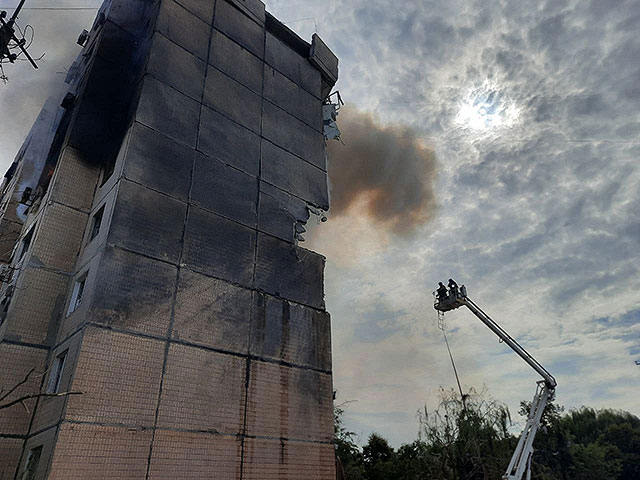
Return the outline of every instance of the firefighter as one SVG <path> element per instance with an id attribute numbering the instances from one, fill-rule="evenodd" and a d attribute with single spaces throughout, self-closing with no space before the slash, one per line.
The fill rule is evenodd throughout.
<path id="1" fill-rule="evenodd" d="M 447 295 L 447 289 L 443 283 L 439 282 L 438 284 L 439 286 L 437 290 L 437 297 L 439 301 L 442 301 L 446 299 Z"/>
<path id="2" fill-rule="evenodd" d="M 452 279 L 451 278 L 448 280 L 449 294 L 451 295 L 455 298 L 459 297 L 458 296 L 458 286 L 456 282 Z"/>

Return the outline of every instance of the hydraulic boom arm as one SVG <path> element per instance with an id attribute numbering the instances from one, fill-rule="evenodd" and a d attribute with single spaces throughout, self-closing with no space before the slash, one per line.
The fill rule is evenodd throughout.
<path id="1" fill-rule="evenodd" d="M 441 286 L 436 297 L 435 309 L 443 313 L 460 307 L 465 306 L 542 377 L 543 381 L 539 381 L 526 424 L 505 474 L 502 480 L 522 480 L 526 472 L 526 480 L 531 479 L 531 459 L 533 452 L 533 443 L 545 407 L 552 396 L 557 383 L 554 377 L 514 339 L 474 303 L 467 295 L 465 285 L 458 288 L 455 282 L 448 292 Z"/>

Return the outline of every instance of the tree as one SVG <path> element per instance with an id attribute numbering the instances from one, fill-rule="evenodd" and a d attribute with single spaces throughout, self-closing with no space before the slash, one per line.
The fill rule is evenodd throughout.
<path id="1" fill-rule="evenodd" d="M 345 403 L 338 405 L 334 406 L 334 443 L 336 451 L 337 463 L 337 468 L 342 470 L 345 480 L 365 480 L 365 475 L 364 466 L 361 451 L 354 441 L 355 433 L 346 429 L 343 421 L 344 409 Z"/>
<path id="2" fill-rule="evenodd" d="M 471 389 L 463 402 L 454 390 L 441 390 L 441 401 L 437 409 L 430 414 L 425 407 L 424 412 L 419 412 L 419 419 L 421 424 L 420 435 L 427 445 L 428 467 L 432 476 L 449 480 L 465 479 L 470 480 L 482 480 L 492 478 L 500 478 L 506 468 L 508 461 L 508 452 L 514 447 L 515 441 L 508 431 L 510 423 L 510 415 L 507 407 L 489 396 L 486 391 L 479 393 Z"/>
<path id="3" fill-rule="evenodd" d="M 601 472 L 606 471 L 618 472 L 618 474 L 608 477 L 620 480 L 634 480 L 640 477 L 640 419 L 629 413 L 606 409 L 599 411 L 586 407 L 568 413 L 560 421 L 570 436 L 573 460 L 575 464 L 573 472 L 585 472 L 589 469 L 594 469 Z"/>
<path id="4" fill-rule="evenodd" d="M 564 408 L 556 404 L 553 397 L 545 407 L 541 419 L 541 424 L 534 442 L 534 452 L 532 462 L 532 479 L 537 480 L 565 480 L 569 478 L 569 469 L 571 465 L 571 453 L 569 448 L 570 440 L 568 431 L 561 421 L 564 413 Z M 520 404 L 519 415 L 527 419 L 531 406 L 531 402 L 522 401 Z"/>
<path id="5" fill-rule="evenodd" d="M 486 391 L 478 392 L 472 389 L 463 402 L 455 391 L 441 390 L 441 401 L 435 410 L 429 411 L 425 408 L 418 413 L 420 426 L 418 439 L 395 450 L 383 436 L 373 433 L 361 451 L 353 441 L 354 434 L 344 427 L 341 417 L 343 409 L 336 407 L 336 447 L 339 458 L 343 459 L 346 480 L 495 480 L 501 478 L 515 449 L 517 438 L 509 432 L 511 421 L 507 407 L 489 396 Z M 640 480 L 640 419 L 626 412 L 610 410 L 596 410 L 586 407 L 566 413 L 562 407 L 551 401 L 544 410 L 536 439 L 532 465 L 532 480 Z M 522 401 L 519 413 L 526 418 L 531 404 Z"/>
<path id="6" fill-rule="evenodd" d="M 621 471 L 620 461 L 615 458 L 611 458 L 611 450 L 605 446 L 595 442 L 586 445 L 578 443 L 571 445 L 572 464 L 570 468 L 570 474 L 569 478 L 572 480 L 589 480 L 618 479 Z"/>
<path id="7" fill-rule="evenodd" d="M 393 478 L 394 456 L 394 449 L 389 445 L 388 441 L 376 433 L 372 433 L 369 437 L 368 442 L 363 448 L 362 456 L 363 458 L 366 477 L 369 480 L 385 480 Z"/>

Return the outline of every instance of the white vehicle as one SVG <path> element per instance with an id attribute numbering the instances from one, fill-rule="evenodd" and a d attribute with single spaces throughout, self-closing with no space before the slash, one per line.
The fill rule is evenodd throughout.
<path id="1" fill-rule="evenodd" d="M 533 452 L 533 444 L 544 409 L 554 393 L 557 383 L 554 377 L 514 339 L 486 314 L 472 301 L 468 297 L 465 285 L 459 287 L 450 281 L 450 287 L 448 291 L 442 285 L 438 291 L 434 292 L 436 299 L 434 306 L 437 311 L 442 313 L 465 306 L 473 313 L 505 343 L 509 346 L 543 378 L 537 385 L 536 391 L 525 427 L 521 435 L 517 446 L 502 480 L 531 480 L 531 460 Z"/>

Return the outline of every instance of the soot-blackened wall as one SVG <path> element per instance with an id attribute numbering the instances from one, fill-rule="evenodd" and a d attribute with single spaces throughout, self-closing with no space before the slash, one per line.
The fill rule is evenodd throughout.
<path id="1" fill-rule="evenodd" d="M 85 392 L 60 401 L 26 440 L 25 453 L 44 444 L 42 478 L 160 479 L 164 478 L 335 479 L 334 465 L 330 319 L 325 309 L 323 287 L 324 257 L 297 246 L 296 227 L 309 219 L 308 206 L 328 210 L 327 170 L 321 105 L 337 77 L 337 61 L 317 36 L 308 45 L 268 14 L 259 0 L 164 0 L 145 3 L 149 19 L 134 17 L 134 9 L 112 7 L 114 25 L 140 31 L 147 20 L 155 25 L 130 57 L 145 56 L 143 72 L 121 82 L 134 102 L 113 114 L 119 125 L 104 121 L 115 135 L 125 136 L 115 160 L 96 181 L 95 193 L 68 293 L 67 303 L 49 359 L 68 348 L 64 388 Z M 72 130 L 67 149 L 91 153 L 96 147 L 86 137 L 86 125 Z M 90 92 L 86 93 L 78 110 L 97 122 Z M 82 303 L 69 308 L 75 285 L 84 285 Z M 103 39 L 99 49 L 107 53 L 119 44 L 115 35 Z M 101 220 L 98 233 L 93 227 L 98 216 Z"/>

